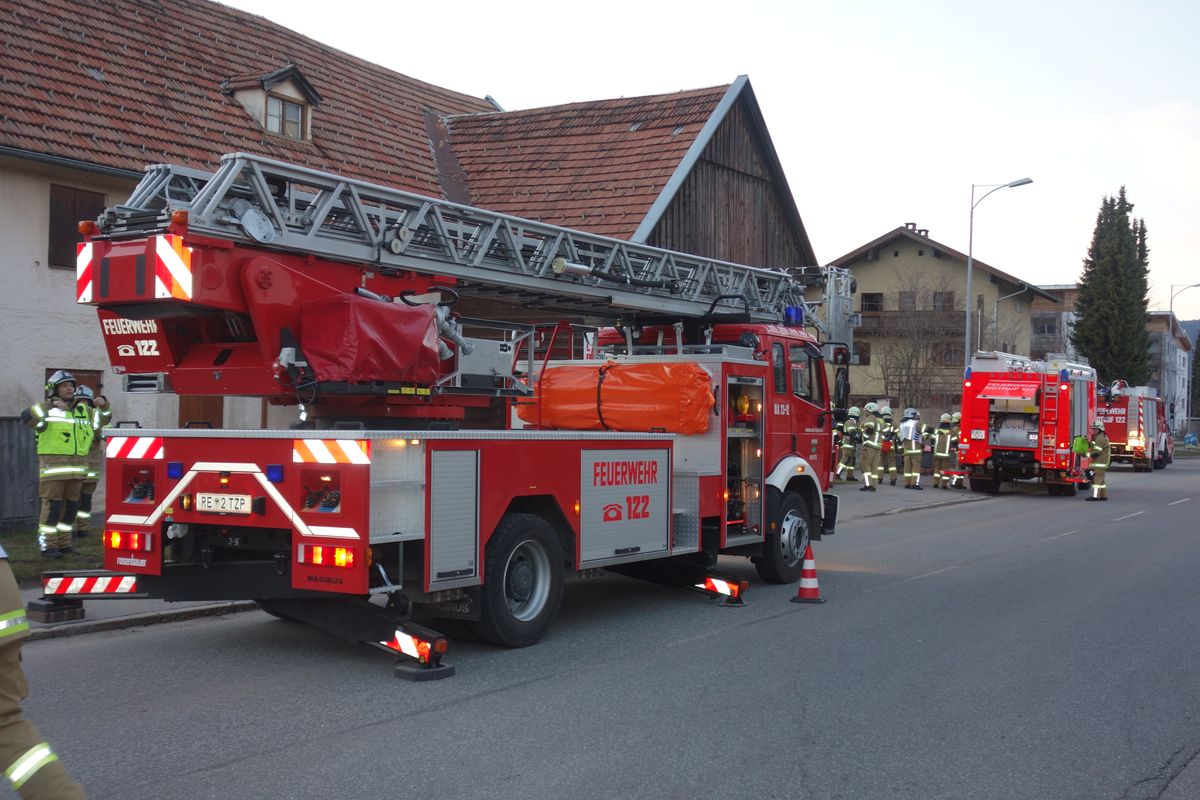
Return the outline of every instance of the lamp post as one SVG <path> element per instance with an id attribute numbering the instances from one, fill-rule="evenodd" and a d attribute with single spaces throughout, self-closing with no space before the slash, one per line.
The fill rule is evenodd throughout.
<path id="1" fill-rule="evenodd" d="M 1174 300 L 1177 295 L 1190 288 L 1200 287 L 1200 282 L 1188 285 L 1184 285 L 1177 291 L 1172 291 L 1169 303 L 1170 312 L 1172 321 L 1174 320 L 1173 305 Z M 1174 290 L 1176 284 L 1170 285 L 1171 290 Z"/>
<path id="2" fill-rule="evenodd" d="M 971 311 L 974 300 L 973 295 L 973 224 L 975 207 L 989 195 L 1002 188 L 1013 188 L 1032 183 L 1032 179 L 1027 177 L 1003 184 L 972 185 L 969 227 L 969 245 L 968 249 L 965 309 L 964 362 L 964 370 L 970 366 L 970 362 L 972 347 L 971 324 Z M 976 201 L 975 194 L 977 188 L 985 188 L 990 189 Z"/>

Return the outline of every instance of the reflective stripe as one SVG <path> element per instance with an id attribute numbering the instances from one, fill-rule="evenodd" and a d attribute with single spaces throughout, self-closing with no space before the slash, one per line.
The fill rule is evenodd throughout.
<path id="1" fill-rule="evenodd" d="M 62 466 L 60 467 L 49 467 L 41 470 L 40 475 L 43 477 L 50 477 L 60 475 L 71 475 L 78 474 L 83 475 L 86 471 L 86 467 L 70 466 Z"/>
<path id="2" fill-rule="evenodd" d="M 30 411 L 31 415 L 40 419 L 44 418 L 47 414 L 40 404 L 36 404 L 30 407 Z"/>
<path id="3" fill-rule="evenodd" d="M 33 747 L 21 756 L 6 770 L 5 774 L 13 784 L 14 789 L 18 789 L 41 768 L 51 762 L 57 760 L 57 757 L 51 749 L 48 743 L 44 742 Z"/>
<path id="4" fill-rule="evenodd" d="M 28 622 L 24 610 L 19 610 L 0 615 L 0 638 L 9 636 L 20 633 L 29 629 Z"/>
<path id="5" fill-rule="evenodd" d="M 77 511 L 76 518 L 78 520 L 86 520 L 90 519 L 91 514 L 87 511 Z"/>

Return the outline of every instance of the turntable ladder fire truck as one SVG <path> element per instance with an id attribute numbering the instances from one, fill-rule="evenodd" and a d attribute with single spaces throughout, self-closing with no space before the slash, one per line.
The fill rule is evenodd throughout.
<path id="1" fill-rule="evenodd" d="M 151 166 L 128 201 L 81 225 L 76 299 L 96 307 L 114 372 L 158 375 L 177 394 L 259 397 L 298 409 L 301 421 L 284 430 L 116 429 L 108 431 L 104 572 L 45 574 L 47 599 L 135 596 L 172 600 L 253 599 L 269 612 L 404 655 L 411 676 L 445 675 L 446 638 L 412 619 L 462 618 L 486 641 L 509 646 L 531 645 L 545 634 L 560 604 L 564 577 L 611 570 L 739 598 L 746 585 L 713 574 L 718 554 L 748 556 L 767 582 L 797 580 L 806 546 L 834 529 L 838 499 L 830 493 L 831 385 L 817 340 L 806 329 L 805 283 L 830 292 L 851 284 L 844 270 L 810 267 L 799 274 L 730 264 L 502 215 L 245 154 L 230 154 L 213 174 L 176 166 Z M 551 321 L 530 324 L 461 317 L 453 307 L 460 298 L 540 310 Z M 568 316 L 617 320 L 601 330 L 558 321 Z M 840 387 L 844 386 L 845 348 L 836 348 Z"/>
<path id="2" fill-rule="evenodd" d="M 1096 371 L 1085 362 L 1071 362 L 1064 356 L 1051 354 L 1043 361 L 1001 352 L 977 352 L 964 376 L 959 457 L 959 467 L 968 475 L 972 491 L 995 494 L 1005 480 L 1042 479 L 1051 495 L 1075 495 L 1079 485 L 1087 482 L 1087 436 L 1095 415 Z"/>

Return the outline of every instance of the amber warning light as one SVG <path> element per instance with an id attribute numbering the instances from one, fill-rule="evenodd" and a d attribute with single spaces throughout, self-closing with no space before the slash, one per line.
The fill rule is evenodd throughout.
<path id="1" fill-rule="evenodd" d="M 116 550 L 148 551 L 152 550 L 152 538 L 153 534 L 144 532 L 130 532 L 110 530 L 105 533 L 105 542 L 109 549 Z"/>

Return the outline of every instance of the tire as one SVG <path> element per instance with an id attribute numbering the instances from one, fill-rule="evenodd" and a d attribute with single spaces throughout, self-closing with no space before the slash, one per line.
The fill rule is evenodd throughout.
<path id="1" fill-rule="evenodd" d="M 998 479 L 987 479 L 971 478 L 970 483 L 972 491 L 979 493 L 995 494 L 999 494 L 1001 481 Z"/>
<path id="2" fill-rule="evenodd" d="M 772 520 L 773 525 L 769 528 L 764 539 L 762 555 L 754 561 L 757 573 L 765 582 L 778 584 L 791 583 L 799 579 L 802 571 L 804 554 L 811 541 L 811 529 L 812 519 L 804 498 L 798 493 L 787 491 L 782 496 L 778 511 Z"/>
<path id="3" fill-rule="evenodd" d="M 504 517 L 488 544 L 484 567 L 484 584 L 480 590 L 480 620 L 472 624 L 472 628 L 482 641 L 509 647 L 524 647 L 534 644 L 544 637 L 558 611 L 562 599 L 563 567 L 561 551 L 557 535 L 546 521 L 536 515 L 512 512 Z"/>
<path id="4" fill-rule="evenodd" d="M 274 603 L 269 600 L 260 600 L 254 601 L 262 610 L 277 619 L 289 622 L 297 622 L 295 618 L 278 610 Z"/>

